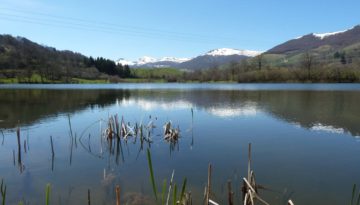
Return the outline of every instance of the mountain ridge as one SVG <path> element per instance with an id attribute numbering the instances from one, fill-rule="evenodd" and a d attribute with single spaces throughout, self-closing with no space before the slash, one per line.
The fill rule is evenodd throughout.
<path id="1" fill-rule="evenodd" d="M 327 45 L 333 46 L 336 50 L 337 49 L 359 42 L 360 42 L 360 25 L 353 26 L 353 28 L 341 31 L 325 33 L 312 33 L 301 36 L 297 38 L 291 39 L 268 50 L 266 53 L 275 54 L 281 54 L 295 52 L 300 52 L 316 48 Z"/>
<path id="2" fill-rule="evenodd" d="M 117 63 L 126 64 L 134 68 L 138 67 L 147 68 L 172 67 L 182 69 L 192 70 L 196 70 L 210 68 L 216 66 L 220 66 L 224 64 L 229 63 L 232 61 L 236 61 L 255 56 L 260 54 L 260 51 L 246 50 L 235 49 L 229 48 L 217 48 L 219 49 L 214 49 L 207 52 L 191 58 L 187 58 L 165 57 L 157 59 L 147 56 L 142 57 L 137 61 L 128 61 L 122 58 L 117 61 Z"/>

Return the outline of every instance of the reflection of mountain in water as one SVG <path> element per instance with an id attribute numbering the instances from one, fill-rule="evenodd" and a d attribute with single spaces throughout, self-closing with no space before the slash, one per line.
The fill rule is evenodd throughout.
<path id="1" fill-rule="evenodd" d="M 0 90 L 1 103 L 0 116 L 0 127 L 10 128 L 15 126 L 18 119 L 25 124 L 30 124 L 35 122 L 40 119 L 66 112 L 74 112 L 92 106 L 105 106 L 117 103 L 123 106 L 128 106 L 135 105 L 147 110 L 158 108 L 170 110 L 175 109 L 184 109 L 193 107 L 198 109 L 202 109 L 209 113 L 221 117 L 234 117 L 242 115 L 254 115 L 260 111 L 269 113 L 274 116 L 313 130 L 321 130 L 333 132 L 350 132 L 353 136 L 360 135 L 360 128 L 357 126 L 359 122 L 360 107 L 356 105 L 360 102 L 360 95 L 355 91 L 256 91 L 204 90 L 15 90 Z"/>
<path id="2" fill-rule="evenodd" d="M 357 105 L 360 100 L 360 94 L 356 91 L 236 91 L 196 90 L 191 91 L 163 91 L 159 92 L 143 91 L 133 91 L 129 102 L 135 103 L 140 106 L 146 105 L 147 110 L 152 107 L 172 109 L 178 106 L 177 102 L 180 102 L 179 106 L 195 107 L 203 109 L 212 114 L 222 117 L 233 117 L 243 115 L 254 115 L 260 111 L 266 112 L 282 119 L 309 129 L 340 133 L 349 132 L 354 136 L 360 135 L 360 129 L 358 126 L 359 121 L 360 107 Z"/>

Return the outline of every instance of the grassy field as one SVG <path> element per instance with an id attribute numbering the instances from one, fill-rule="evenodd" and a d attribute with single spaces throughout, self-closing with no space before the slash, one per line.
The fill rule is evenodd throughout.
<path id="1" fill-rule="evenodd" d="M 30 79 L 8 78 L 0 78 L 0 83 L 2 84 L 21 83 L 47 83 L 51 84 L 58 83 L 71 83 L 88 84 L 105 83 L 109 83 L 109 81 L 105 79 L 90 79 L 74 78 L 68 79 L 68 82 L 67 82 L 63 80 L 57 80 L 41 79 L 40 75 L 36 74 L 33 74 Z"/>
<path id="2" fill-rule="evenodd" d="M 137 69 L 132 69 L 132 74 L 138 78 L 149 79 L 168 79 L 177 77 L 181 77 L 183 74 L 185 72 L 175 68 L 155 68 L 151 69 L 147 68 L 135 68 Z"/>
<path id="3" fill-rule="evenodd" d="M 89 79 L 73 78 L 72 77 L 72 82 L 82 84 L 100 84 L 109 83 L 109 81 L 108 80 L 100 79 L 89 80 Z"/>

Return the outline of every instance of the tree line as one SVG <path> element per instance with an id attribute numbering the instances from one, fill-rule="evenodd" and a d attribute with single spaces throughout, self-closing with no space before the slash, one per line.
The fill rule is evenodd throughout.
<path id="1" fill-rule="evenodd" d="M 344 52 L 337 52 L 332 56 L 333 60 L 324 60 L 310 51 L 299 54 L 300 58 L 295 64 L 285 63 L 281 65 L 273 65 L 273 61 L 267 60 L 266 53 L 252 58 L 242 60 L 238 62 L 232 62 L 227 65 L 220 67 L 216 65 L 209 69 L 199 70 L 189 72 L 185 72 L 181 75 L 167 77 L 173 81 L 182 82 L 186 81 L 207 82 L 218 82 L 220 81 L 229 82 L 249 83 L 254 82 L 360 82 L 360 59 L 353 55 L 347 54 Z"/>

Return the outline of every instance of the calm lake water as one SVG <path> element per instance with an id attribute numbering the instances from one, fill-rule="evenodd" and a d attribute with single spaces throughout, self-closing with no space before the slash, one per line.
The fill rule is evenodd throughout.
<path id="1" fill-rule="evenodd" d="M 92 204 L 115 204 L 114 186 L 120 185 L 123 204 L 153 204 L 154 198 L 150 182 L 146 150 L 150 147 L 158 191 L 161 191 L 163 179 L 170 180 L 172 170 L 175 170 L 174 180 L 180 188 L 184 177 L 187 177 L 187 190 L 192 192 L 194 204 L 201 204 L 203 197 L 204 187 L 207 182 L 207 169 L 210 162 L 213 166 L 213 184 L 214 200 L 222 204 L 226 204 L 227 191 L 226 184 L 228 179 L 232 180 L 236 201 L 240 200 L 241 179 L 247 174 L 247 151 L 248 143 L 252 143 L 252 160 L 257 182 L 269 190 L 259 192 L 270 204 L 283 204 L 289 195 L 296 204 L 346 204 L 350 201 L 353 183 L 360 185 L 360 84 L 117 84 L 113 85 L 0 85 L 0 178 L 3 178 L 7 186 L 7 204 L 16 204 L 21 200 L 34 204 L 43 204 L 45 200 L 45 187 L 48 182 L 52 185 L 51 204 L 87 204 L 87 190 L 90 188 Z M 141 123 L 145 125 L 152 123 L 157 127 L 145 132 L 151 136 L 152 144 L 144 143 L 142 147 L 139 138 L 129 137 L 127 141 L 122 140 L 121 144 L 113 143 L 110 148 L 108 141 L 102 137 L 109 117 L 116 115 L 132 126 Z M 163 140 L 163 125 L 169 121 L 181 130 L 178 144 L 174 146 Z M 21 149 L 19 154 L 16 130 L 20 126 Z M 55 155 L 52 159 L 50 136 L 52 136 Z"/>

